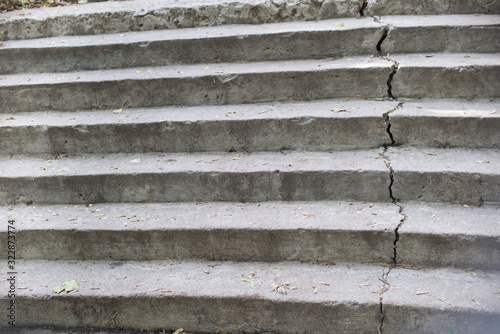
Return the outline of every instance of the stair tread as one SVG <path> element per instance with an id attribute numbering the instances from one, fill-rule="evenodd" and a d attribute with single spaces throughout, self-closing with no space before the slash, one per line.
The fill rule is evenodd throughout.
<path id="1" fill-rule="evenodd" d="M 60 85 L 71 83 L 77 83 L 114 82 L 126 80 L 147 80 L 163 78 L 182 78 L 213 77 L 220 83 L 229 82 L 234 79 L 232 75 L 258 73 L 292 72 L 304 73 L 317 72 L 339 69 L 356 69 L 377 68 L 388 69 L 392 67 L 392 63 L 386 60 L 375 57 L 364 56 L 331 60 L 326 59 L 308 60 L 298 60 L 276 61 L 244 63 L 216 63 L 189 65 L 180 64 L 167 66 L 151 67 L 142 67 L 118 69 L 83 71 L 63 73 L 29 73 L 4 75 L 0 77 L 0 88 L 45 85 L 49 84 Z"/>
<path id="2" fill-rule="evenodd" d="M 71 112 L 61 112 L 55 111 L 20 113 L 16 113 L 11 120 L 12 114 L 0 114 L 0 127 L 49 126 L 68 126 L 106 124 L 130 124 L 176 122 L 216 121 L 222 122 L 227 121 L 274 119 L 287 119 L 304 117 L 327 118 L 350 118 L 381 117 L 385 113 L 397 106 L 397 102 L 391 101 L 373 101 L 350 99 L 335 99 L 329 100 L 312 101 L 307 103 L 265 103 L 234 105 L 184 107 L 174 106 L 155 108 L 123 108 L 118 115 L 112 112 L 116 110 L 95 110 Z"/>
<path id="3" fill-rule="evenodd" d="M 400 69 L 415 67 L 433 67 L 452 68 L 474 66 L 500 66 L 500 53 L 437 53 L 435 54 L 391 54 L 390 58 L 398 62 Z"/>

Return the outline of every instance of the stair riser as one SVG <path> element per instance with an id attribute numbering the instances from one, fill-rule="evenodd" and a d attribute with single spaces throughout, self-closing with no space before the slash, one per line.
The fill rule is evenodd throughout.
<path id="1" fill-rule="evenodd" d="M 96 296 L 78 297 L 56 297 L 48 299 L 18 298 L 15 304 L 19 303 L 17 326 L 38 326 L 49 325 L 59 327 L 86 327 L 116 329 L 130 329 L 155 330 L 183 328 L 190 332 L 218 333 L 222 332 L 237 333 L 249 332 L 256 333 L 263 329 L 273 331 L 286 331 L 286 333 L 336 333 L 351 328 L 368 333 L 375 332 L 379 322 L 379 303 L 365 304 L 345 304 L 329 302 L 320 303 L 288 301 L 287 296 L 278 295 L 275 299 L 260 298 L 258 294 L 231 298 L 218 297 L 192 298 L 184 296 L 180 293 L 162 293 L 157 291 L 126 298 L 120 296 L 104 298 Z"/>
<path id="2" fill-rule="evenodd" d="M 498 40 L 500 33 L 500 26 L 484 26 L 460 27 L 441 26 L 437 27 L 401 27 L 391 30 L 381 46 L 382 52 L 391 54 L 402 53 L 437 53 L 441 52 L 456 53 L 496 53 L 500 52 L 500 44 Z M 411 41 L 411 43 L 404 42 Z"/>
<path id="3" fill-rule="evenodd" d="M 415 200 L 427 202 L 443 202 L 465 204 L 479 205 L 483 203 L 496 203 L 500 202 L 500 174 L 460 173 L 439 173 L 398 171 L 397 168 L 394 174 L 393 196 L 397 199 L 403 201 L 411 201 Z"/>
<path id="4" fill-rule="evenodd" d="M 495 270 L 500 269 L 500 242 L 497 237 L 482 236 L 446 235 L 434 236 L 423 234 L 405 233 L 401 233 L 397 247 L 397 251 L 398 263 L 403 265 L 424 266 L 432 266 L 436 267 L 443 266 L 462 268 L 488 269 Z"/>
<path id="5" fill-rule="evenodd" d="M 375 148 L 391 143 L 382 117 L 336 118 L 323 118 L 307 117 L 288 119 L 232 120 L 224 114 L 220 114 L 221 121 L 173 122 L 126 124 L 79 125 L 63 127 L 38 126 L 34 127 L 0 127 L 0 151 L 6 154 L 38 154 L 42 153 L 57 154 L 110 153 L 177 152 L 245 152 L 291 150 L 325 151 L 367 148 Z"/>
<path id="6" fill-rule="evenodd" d="M 96 230 L 92 231 L 52 230 L 43 230 L 19 231 L 18 238 L 22 241 L 16 249 L 16 255 L 18 259 L 77 260 L 148 261 L 172 259 L 173 260 L 185 260 L 196 259 L 206 261 L 261 261 L 265 262 L 284 261 L 318 262 L 323 263 L 347 262 L 364 263 L 391 263 L 394 255 L 393 248 L 394 234 L 392 230 L 381 231 L 374 229 L 370 231 L 341 231 L 317 229 L 282 230 L 278 229 L 244 230 L 221 229 L 201 230 L 179 230 L 173 231 L 152 229 L 144 230 Z M 125 220 L 130 227 L 139 224 Z M 1 235 L 7 238 L 6 232 Z M 45 240 L 41 244 L 38 240 Z"/>
<path id="7" fill-rule="evenodd" d="M 308 72 L 286 72 L 227 74 L 218 76 L 207 76 L 176 78 L 167 78 L 136 80 L 132 79 L 118 81 L 92 82 L 75 82 L 56 84 L 51 84 L 4 86 L 0 90 L 0 96 L 4 112 L 21 112 L 51 110 L 69 111 L 128 107 L 147 107 L 177 105 L 213 105 L 284 101 L 306 101 L 318 99 L 340 98 L 387 97 L 387 80 L 391 69 L 387 67 L 380 68 L 347 68 Z"/>
<path id="8" fill-rule="evenodd" d="M 483 114 L 483 117 L 441 117 L 411 116 L 397 115 L 391 116 L 391 132 L 397 145 L 407 145 L 414 146 L 451 148 L 455 147 L 460 148 L 473 148 L 496 149 L 500 148 L 500 118 L 487 117 L 487 114 Z M 468 110 L 464 110 L 461 114 L 467 114 Z"/>
<path id="9" fill-rule="evenodd" d="M 110 42 L 117 39 L 124 40 L 123 44 L 108 44 L 77 47 L 66 47 L 61 43 L 61 47 L 0 49 L 0 73 L 58 72 L 151 66 L 164 66 L 172 64 L 182 64 L 228 62 L 285 60 L 298 59 L 319 59 L 376 54 L 376 46 L 383 34 L 381 28 L 356 29 L 341 31 L 291 31 L 287 33 L 239 35 L 227 37 L 181 39 L 157 41 L 146 40 L 134 43 L 127 43 L 126 37 L 110 37 Z"/>
<path id="10" fill-rule="evenodd" d="M 392 83 L 392 95 L 399 99 L 412 98 L 416 99 L 435 98 L 483 99 L 500 97 L 500 83 L 498 79 L 500 76 L 500 65 L 492 65 L 490 66 L 465 66 L 457 68 L 423 67 L 418 67 L 404 66 L 399 68 L 398 72 L 394 75 Z"/>
<path id="11" fill-rule="evenodd" d="M 245 173 L 231 172 L 215 172 L 199 173 L 188 171 L 184 173 L 126 174 L 106 174 L 90 176 L 84 175 L 74 175 L 65 177 L 13 178 L 1 178 L 0 182 L 4 185 L 0 193 L 0 202 L 8 204 L 20 203 L 53 204 L 72 203 L 76 204 L 93 203 L 142 202 L 193 202 L 220 201 L 243 202 L 260 202 L 273 200 L 282 201 L 349 200 L 382 202 L 388 199 L 389 178 L 386 172 L 366 171 L 312 171 L 286 172 L 282 171 Z"/>

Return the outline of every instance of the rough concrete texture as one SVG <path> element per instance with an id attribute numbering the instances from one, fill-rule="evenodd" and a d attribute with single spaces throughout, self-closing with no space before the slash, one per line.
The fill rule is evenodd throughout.
<path id="1" fill-rule="evenodd" d="M 497 111 L 500 107 L 500 101 L 473 101 L 439 100 L 428 100 L 424 101 L 405 102 L 400 108 L 389 114 L 391 126 L 390 130 L 397 145 L 406 145 L 428 147 L 449 148 L 454 147 L 496 149 L 500 148 L 500 115 Z"/>
<path id="2" fill-rule="evenodd" d="M 398 226 L 401 217 L 397 207 L 389 203 L 329 202 L 269 202 L 265 203 L 188 203 L 154 204 L 95 204 L 90 207 L 65 205 L 53 206 L 15 206 L 10 209 L 2 208 L 8 219 L 16 219 L 19 241 L 16 251 L 18 258 L 27 259 L 70 260 L 163 260 L 168 259 L 187 260 L 192 259 L 226 261 L 261 261 L 265 262 L 282 261 L 324 262 L 389 263 L 393 260 L 394 229 Z M 7 227 L 1 233 L 7 240 Z M 39 243 L 41 237 L 45 242 Z"/>
<path id="3" fill-rule="evenodd" d="M 399 64 L 398 70 L 393 77 L 391 84 L 393 97 L 403 101 L 409 98 L 419 99 L 430 98 L 454 98 L 463 99 L 500 98 L 500 82 L 498 78 L 500 74 L 500 54 L 471 54 L 404 54 L 390 55 L 391 59 Z"/>
<path id="4" fill-rule="evenodd" d="M 454 1 L 444 0 L 414 0 L 410 1 L 406 0 L 368 0 L 368 3 L 363 12 L 365 16 L 405 15 L 419 15 L 454 14 L 500 14 L 500 1 L 496 0 L 458 0 Z"/>
<path id="5" fill-rule="evenodd" d="M 392 191 L 394 198 L 404 201 L 410 201 L 415 200 L 427 202 L 444 202 L 474 205 L 486 203 L 500 203 L 500 170 L 498 166 L 500 162 L 500 152 L 496 150 L 472 150 L 460 149 L 416 148 L 404 147 L 402 148 L 390 148 L 385 154 L 389 159 L 390 165 L 394 172 L 393 176 L 394 180 Z"/>
<path id="6" fill-rule="evenodd" d="M 345 19 L 257 25 L 253 26 L 243 25 L 140 32 L 130 32 L 117 34 L 43 39 L 6 41 L 0 49 L 0 73 L 45 72 L 56 72 L 149 66 L 162 66 L 179 63 L 187 64 L 192 63 L 268 61 L 275 60 L 335 58 L 375 54 L 377 44 L 383 34 L 383 28 L 380 24 L 369 19 L 361 20 L 346 17 Z"/>
<path id="7" fill-rule="evenodd" d="M 18 326 L 43 325 L 48 324 L 58 327 L 63 327 L 138 328 L 153 330 L 183 328 L 187 331 L 255 333 L 259 330 L 282 331 L 293 333 L 338 331 L 346 327 L 359 328 L 368 333 L 376 333 L 379 322 L 379 294 L 370 292 L 378 285 L 382 267 L 376 266 L 323 264 L 319 265 L 288 262 L 268 263 L 227 263 L 214 261 L 196 262 L 89 262 L 81 261 L 77 263 L 36 261 L 21 262 L 17 265 L 25 271 L 18 276 L 28 289 L 18 291 Z M 81 279 L 79 291 L 75 293 L 56 295 L 50 288 L 60 285 L 62 280 Z M 3 289 L 7 289 L 7 283 L 4 279 L 0 284 Z M 274 285 L 280 285 L 278 291 L 271 291 Z"/>
<path id="8" fill-rule="evenodd" d="M 102 156 L 82 156 L 52 160 L 39 157 L 18 157 L 14 160 L 4 157 L 0 162 L 0 180 L 4 186 L 0 191 L 0 203 L 47 203 L 51 204 L 70 203 L 78 204 L 112 202 L 226 201 L 239 202 L 276 200 L 281 201 L 338 200 L 387 201 L 389 181 L 386 167 L 377 150 L 323 153 L 263 153 L 241 154 L 236 153 L 206 154 L 121 154 Z"/>
<path id="9" fill-rule="evenodd" d="M 389 31 L 381 46 L 381 52 L 390 54 L 403 53 L 431 53 L 435 52 L 454 53 L 463 53 L 467 52 L 478 53 L 500 53 L 500 15 L 445 15 L 443 16 L 385 16 L 378 22 L 387 27 Z"/>
<path id="10" fill-rule="evenodd" d="M 69 6 L 58 8 L 50 8 L 3 14 L 0 18 L 0 39 L 4 40 L 41 38 L 46 37 L 74 35 L 87 35 L 106 34 L 123 32 L 198 27 L 232 24 L 257 24 L 296 21 L 309 21 L 329 19 L 343 17 L 358 17 L 364 0 L 324 0 L 320 1 L 308 0 L 303 1 L 287 0 L 278 2 L 266 0 L 242 0 L 238 1 L 216 0 L 184 0 L 178 1 L 152 0 L 144 1 L 137 1 L 122 1 L 99 3 L 88 6 Z"/>
<path id="11" fill-rule="evenodd" d="M 393 268 L 388 276 L 388 290 L 383 295 L 383 305 L 384 319 L 382 328 L 384 333 L 403 333 L 411 329 L 411 333 L 485 333 L 492 334 L 497 333 L 500 325 L 500 301 L 498 294 L 499 277 L 497 271 L 489 272 L 446 268 L 429 270 L 421 269 L 417 270 L 400 268 Z"/>
<path id="12" fill-rule="evenodd" d="M 125 109 L 119 114 L 114 114 L 112 110 L 69 113 L 59 112 L 24 113 L 14 115 L 0 115 L 0 151 L 4 154 L 72 154 L 95 153 L 188 152 L 202 151 L 225 152 L 235 151 L 243 152 L 291 150 L 330 151 L 380 147 L 390 143 L 383 114 L 396 107 L 397 103 L 360 100 L 327 100 L 306 103 L 262 104 L 144 109 Z"/>
<path id="13" fill-rule="evenodd" d="M 469 272 L 448 269 L 424 270 L 391 269 L 391 275 L 382 280 L 384 267 L 353 264 L 320 265 L 300 264 L 292 262 L 260 263 L 232 263 L 212 261 L 200 262 L 91 262 L 19 261 L 19 287 L 27 288 L 18 290 L 18 326 L 50 324 L 65 327 L 138 328 L 153 330 L 183 328 L 188 331 L 225 332 L 233 333 L 267 331 L 294 333 L 314 332 L 325 333 L 348 331 L 362 331 L 366 333 L 378 333 L 379 326 L 389 332 L 399 332 L 406 328 L 415 328 L 423 333 L 464 323 L 468 333 L 492 333 L 499 320 L 497 291 L 499 280 L 496 274 L 484 271 Z M 62 280 L 81 280 L 78 292 L 56 295 L 50 288 L 61 285 Z M 429 311 L 430 317 L 424 322 L 415 311 L 414 304 Z M 4 274 L 0 286 L 6 291 L 8 283 Z M 440 297 L 453 304 L 448 306 Z M 415 295 L 427 289 L 427 294 Z M 277 284 L 279 290 L 271 291 Z"/>
<path id="14" fill-rule="evenodd" d="M 467 205 L 451 205 L 443 203 L 400 203 L 407 218 L 398 230 L 399 237 L 396 250 L 398 263 L 403 265 L 424 266 L 442 266 L 464 268 L 500 270 L 500 241 L 498 237 L 500 233 L 500 209 L 499 205 L 478 207 Z"/>
<path id="15" fill-rule="evenodd" d="M 18 112 L 52 110 L 74 111 L 84 109 L 99 109 L 127 107 L 150 107 L 172 105 L 213 105 L 284 101 L 306 101 L 318 99 L 340 98 L 387 97 L 387 79 L 392 71 L 392 63 L 383 59 L 371 57 L 354 57 L 334 60 L 303 60 L 241 64 L 225 63 L 187 65 L 147 68 L 134 68 L 100 71 L 87 71 L 83 72 L 6 75 L 0 78 L 0 95 L 4 112 Z"/>

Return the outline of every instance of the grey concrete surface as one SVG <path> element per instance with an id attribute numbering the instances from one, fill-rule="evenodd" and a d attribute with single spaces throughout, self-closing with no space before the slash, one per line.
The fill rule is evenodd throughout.
<path id="1" fill-rule="evenodd" d="M 389 33 L 381 45 L 381 52 L 390 54 L 403 53 L 463 53 L 467 52 L 478 53 L 500 53 L 500 15 L 472 15 L 468 15 L 418 16 L 414 15 L 406 16 L 383 16 L 379 22 L 383 25 L 389 27 Z"/>
<path id="2" fill-rule="evenodd" d="M 6 75 L 0 77 L 0 95 L 4 112 L 20 112 L 50 110 L 62 110 L 75 111 L 83 109 L 133 107 L 150 107 L 172 105 L 213 105 L 284 101 L 304 101 L 335 98 L 382 98 L 387 96 L 387 79 L 392 71 L 393 64 L 386 60 L 373 57 L 354 57 L 334 60 L 301 60 L 242 64 L 226 63 L 169 66 L 165 67 L 120 69 L 101 71 L 84 71 L 80 72 Z"/>
<path id="3" fill-rule="evenodd" d="M 368 0 L 368 4 L 364 11 L 365 16 L 405 15 L 427 15 L 460 14 L 500 14 L 500 1 L 496 0 L 458 0 L 454 1 L 442 0 L 412 0 L 411 2 L 406 0 Z"/>
<path id="4" fill-rule="evenodd" d="M 429 270 L 422 269 L 417 270 L 397 268 L 390 271 L 389 278 L 389 290 L 383 294 L 383 307 L 385 315 L 383 329 L 385 333 L 401 333 L 411 329 L 412 333 L 484 333 L 493 334 L 497 332 L 500 325 L 500 302 L 496 287 L 499 283 L 498 271 L 489 271 L 454 269 L 445 268 Z"/>
<path id="5" fill-rule="evenodd" d="M 81 261 L 77 263 L 36 261 L 20 261 L 18 278 L 27 289 L 21 289 L 16 297 L 19 304 L 17 325 L 25 326 L 50 324 L 57 327 L 98 327 L 112 329 L 142 328 L 146 330 L 183 328 L 187 331 L 230 332 L 285 331 L 291 333 L 301 333 L 309 331 L 322 332 L 344 329 L 346 325 L 359 328 L 369 333 L 376 333 L 379 320 L 379 294 L 371 292 L 379 283 L 382 267 L 351 264 L 324 265 L 304 264 L 290 262 L 258 263 L 250 262 L 237 264 L 213 261 L 193 262 L 112 262 L 89 262 Z M 52 287 L 61 285 L 62 280 L 80 280 L 79 292 L 57 295 L 51 291 Z M 271 291 L 275 284 L 282 285 L 279 291 Z M 8 282 L 3 280 L 0 285 L 5 290 Z M 2 304 L 7 300 L 2 295 Z"/>
<path id="6" fill-rule="evenodd" d="M 384 26 L 370 19 L 360 20 L 353 18 L 344 19 L 257 25 L 252 26 L 240 25 L 140 32 L 130 32 L 104 35 L 84 36 L 5 41 L 0 49 L 0 73 L 43 72 L 57 72 L 149 66 L 162 66 L 180 63 L 184 64 L 195 63 L 266 61 L 276 60 L 337 58 L 376 54 L 376 46 L 383 34 Z"/>
<path id="7" fill-rule="evenodd" d="M 500 74 L 500 54 L 458 54 L 416 54 L 408 55 L 400 54 L 389 56 L 400 65 L 392 80 L 392 95 L 396 98 L 403 101 L 406 99 L 445 98 L 471 99 L 492 98 L 500 98 L 500 82 L 498 78 Z"/>
<path id="8" fill-rule="evenodd" d="M 360 330 L 367 333 L 377 333 L 381 323 L 380 295 L 385 315 L 382 328 L 395 328 L 394 332 L 417 325 L 417 330 L 425 331 L 435 327 L 441 329 L 463 323 L 470 333 L 477 333 L 476 329 L 490 329 L 499 322 L 498 299 L 494 293 L 498 288 L 499 278 L 494 272 L 475 270 L 475 277 L 469 271 L 448 269 L 423 270 L 392 269 L 385 285 L 381 280 L 384 267 L 341 263 L 330 266 L 281 262 L 267 264 L 251 262 L 237 264 L 217 261 L 191 262 L 144 262 L 80 261 L 76 263 L 36 261 L 19 261 L 18 284 L 25 289 L 18 289 L 18 325 L 41 325 L 49 323 L 56 326 L 77 327 L 137 328 L 138 323 L 146 330 L 183 328 L 189 331 L 219 332 L 224 331 L 233 333 L 267 331 L 298 333 L 310 332 L 325 333 Z M 50 288 L 60 285 L 62 280 L 81 280 L 78 292 L 56 295 Z M 414 304 L 427 310 L 431 316 L 426 323 L 415 313 Z M 284 294 L 272 290 L 272 286 L 287 283 L 281 290 Z M 8 284 L 5 274 L 0 286 L 5 290 Z M 381 295 L 380 291 L 384 287 L 389 289 Z M 437 298 L 445 298 L 449 305 Z M 415 294 L 427 291 L 423 296 Z"/>
<path id="9" fill-rule="evenodd" d="M 4 154 L 51 154 L 177 152 L 216 151 L 222 152 L 237 151 L 244 152 L 288 150 L 331 151 L 378 147 L 391 143 L 383 114 L 396 107 L 397 102 L 354 100 L 328 100 L 305 103 L 281 103 L 191 107 L 179 107 L 144 109 L 125 109 L 119 114 L 114 114 L 112 110 L 69 113 L 59 112 L 26 113 L 11 115 L 0 115 L 0 151 Z"/>
<path id="10" fill-rule="evenodd" d="M 279 201 L 336 200 L 385 201 L 388 196 L 389 179 L 386 167 L 377 150 L 368 151 L 281 153 L 264 153 L 240 154 L 236 153 L 190 154 L 186 153 L 158 154 L 121 154 L 101 156 L 79 156 L 53 160 L 47 157 L 18 157 L 14 159 L 6 157 L 0 160 L 0 182 L 4 185 L 0 191 L 0 203 L 46 203 L 50 204 L 73 203 L 77 204 L 111 202 L 219 201 L 250 202 L 275 200 Z"/>
<path id="11" fill-rule="evenodd" d="M 498 167 L 500 156 L 499 150 L 473 150 L 461 149 L 417 148 L 403 147 L 401 148 L 391 148 L 384 154 L 389 157 L 391 166 L 394 171 L 394 184 L 392 188 L 394 198 L 404 201 L 444 202 L 473 205 L 485 203 L 500 203 L 500 171 Z"/>
<path id="12" fill-rule="evenodd" d="M 449 148 L 453 147 L 495 149 L 500 148 L 500 115 L 498 111 L 500 107 L 500 101 L 468 101 L 446 100 L 424 100 L 404 103 L 402 107 L 390 113 L 391 132 L 397 145 L 405 145 L 427 147 Z"/>
<path id="13" fill-rule="evenodd" d="M 393 258 L 394 229 L 398 226 L 401 217 L 396 206 L 388 203 L 328 202 L 267 202 L 263 203 L 199 203 L 95 204 L 90 207 L 74 205 L 40 206 L 13 206 L 11 211 L 4 206 L 2 216 L 16 220 L 18 245 L 16 251 L 17 259 L 80 260 L 91 260 L 140 261 L 173 259 L 177 260 L 258 261 L 269 262 L 280 261 L 380 263 L 391 263 Z M 7 240 L 7 228 L 2 226 L 2 234 Z"/>
<path id="14" fill-rule="evenodd" d="M 397 255 L 398 263 L 402 265 L 425 266 L 439 266 L 480 269 L 500 270 L 500 241 L 498 237 L 500 233 L 500 209 L 499 205 L 476 207 L 472 206 L 454 205 L 443 203 L 400 203 L 407 218 L 398 230 L 399 238 L 397 245 Z"/>
<path id="15" fill-rule="evenodd" d="M 349 17 L 353 18 L 359 15 L 364 0 L 324 0 L 320 2 L 312 1 L 299 1 L 289 0 L 278 2 L 266 0 L 241 0 L 237 1 L 219 0 L 185 0 L 179 1 L 169 0 L 119 1 L 98 3 L 86 6 L 68 6 L 57 8 L 45 8 L 41 10 L 29 10 L 21 12 L 8 13 L 0 15 L 0 39 L 6 40 L 38 38 L 71 35 L 89 35 L 136 31 L 198 27 L 231 24 L 256 24 L 297 21 L 311 21 L 344 17 Z"/>

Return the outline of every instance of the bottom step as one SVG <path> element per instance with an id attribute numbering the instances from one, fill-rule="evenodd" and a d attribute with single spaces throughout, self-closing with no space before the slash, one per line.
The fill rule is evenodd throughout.
<path id="1" fill-rule="evenodd" d="M 17 261 L 17 274 L 1 275 L 0 289 L 7 291 L 15 286 L 15 296 L 4 295 L 0 297 L 4 306 L 15 305 L 15 326 L 92 327 L 110 329 L 155 330 L 184 328 L 188 332 L 221 333 L 258 333 L 264 331 L 292 333 L 401 333 L 410 331 L 414 333 L 495 333 L 500 326 L 500 278 L 497 272 L 445 269 L 410 269 L 336 263 L 303 264 L 295 262 L 281 262 L 268 264 L 256 262 L 241 263 L 208 261 L 202 262 L 161 261 L 155 262 L 97 262 Z M 56 294 L 51 289 L 69 280 L 79 281 L 79 288 L 73 292 Z M 6 321 L 2 324 L 5 330 L 9 329 Z"/>

